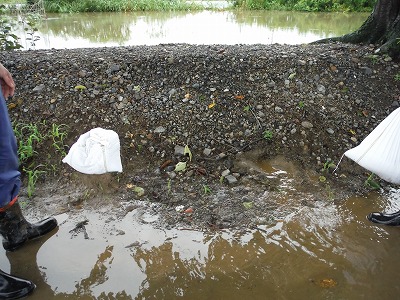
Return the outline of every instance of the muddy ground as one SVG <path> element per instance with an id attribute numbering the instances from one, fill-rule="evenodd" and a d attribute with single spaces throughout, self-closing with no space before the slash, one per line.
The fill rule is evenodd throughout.
<path id="1" fill-rule="evenodd" d="M 291 207 L 281 203 L 301 192 L 303 198 L 295 205 L 312 207 L 316 201 L 342 201 L 352 195 L 368 193 L 372 187 L 364 184 L 370 173 L 345 158 L 336 173 L 331 173 L 345 151 L 359 144 L 400 102 L 399 64 L 380 54 L 374 46 L 339 44 L 290 46 L 286 45 L 183 45 L 168 45 L 65 50 L 44 50 L 0 53 L 0 60 L 12 73 L 17 85 L 16 95 L 9 100 L 10 114 L 14 124 L 39 124 L 44 131 L 50 132 L 52 124 L 61 125 L 68 134 L 62 144 L 66 152 L 79 136 L 93 128 L 99 127 L 116 131 L 120 138 L 123 172 L 98 175 L 81 174 L 62 162 L 63 154 L 54 150 L 52 138 L 44 138 L 35 144 L 36 154 L 20 167 L 41 170 L 33 195 L 29 199 L 25 187 L 20 195 L 25 209 L 40 215 L 79 211 L 107 209 L 113 218 L 120 218 L 136 208 L 143 221 L 165 228 L 175 227 L 197 229 L 248 228 L 275 221 L 290 213 Z M 186 162 L 185 170 L 175 171 L 178 162 Z M 28 175 L 24 172 L 22 176 L 27 187 Z M 387 183 L 375 179 L 384 189 Z M 191 157 L 183 150 L 187 144 Z"/>

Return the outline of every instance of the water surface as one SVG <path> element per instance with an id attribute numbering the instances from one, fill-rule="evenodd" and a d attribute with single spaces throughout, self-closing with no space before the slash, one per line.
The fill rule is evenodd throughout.
<path id="1" fill-rule="evenodd" d="M 37 35 L 40 39 L 33 45 L 24 39 L 28 36 L 21 29 L 18 34 L 22 39 L 22 45 L 27 49 L 51 49 L 114 46 L 145 45 L 154 45 L 166 43 L 215 44 L 271 44 L 276 43 L 295 44 L 308 43 L 322 38 L 338 36 L 354 31 L 366 20 L 368 14 L 362 13 L 313 13 L 270 11 L 206 11 L 193 12 L 151 12 L 64 14 L 49 14 L 39 27 Z"/>

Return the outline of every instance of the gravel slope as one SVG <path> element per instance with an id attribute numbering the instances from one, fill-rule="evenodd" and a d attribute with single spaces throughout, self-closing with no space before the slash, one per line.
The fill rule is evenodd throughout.
<path id="1" fill-rule="evenodd" d="M 386 57 L 375 55 L 374 45 L 366 46 L 339 44 L 290 46 L 286 45 L 168 45 L 68 50 L 46 50 L 0 53 L 0 59 L 13 74 L 18 87 L 10 113 L 14 121 L 25 123 L 65 124 L 70 127 L 66 144 L 70 145 L 83 133 L 95 127 L 114 129 L 120 136 L 124 171 L 122 175 L 103 178 L 118 202 L 136 199 L 156 211 L 162 210 L 168 212 L 161 220 L 171 226 L 184 222 L 194 226 L 229 227 L 262 223 L 281 217 L 291 209 L 279 210 L 279 193 L 275 193 L 280 180 L 279 175 L 269 180 L 264 171 L 260 172 L 260 160 L 280 157 L 296 165 L 293 175 L 295 182 L 292 187 L 300 193 L 311 193 L 313 200 L 295 202 L 294 206 L 325 199 L 342 199 L 356 192 L 365 192 L 365 171 L 345 159 L 335 176 L 323 171 L 326 161 L 337 163 L 344 152 L 356 145 L 392 111 L 399 106 L 400 97 L 399 82 L 394 76 L 400 72 L 399 64 Z M 63 178 L 57 183 L 68 186 L 84 184 L 86 188 L 94 189 L 95 184 L 90 184 L 68 167 L 60 164 L 58 175 L 53 178 Z M 182 172 L 173 172 L 178 161 L 187 161 L 187 168 Z M 186 144 L 194 156 L 191 162 L 183 153 Z M 39 154 L 36 159 L 38 163 L 46 164 L 50 158 Z M 139 195 L 131 186 L 144 187 L 145 195 Z M 318 180 L 322 175 L 328 179 L 329 185 Z M 265 200 L 265 192 L 275 195 Z M 327 187 L 335 192 L 327 194 Z"/>

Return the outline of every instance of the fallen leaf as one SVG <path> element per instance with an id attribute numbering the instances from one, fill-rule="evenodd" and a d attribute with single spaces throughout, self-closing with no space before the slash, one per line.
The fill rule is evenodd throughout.
<path id="1" fill-rule="evenodd" d="M 242 95 L 235 95 L 234 98 L 238 100 L 243 100 L 244 98 L 244 96 Z"/>
<path id="2" fill-rule="evenodd" d="M 16 107 L 17 105 L 14 103 L 9 103 L 8 105 L 8 109 L 10 109 L 10 110 Z"/>
<path id="3" fill-rule="evenodd" d="M 166 169 L 165 168 L 173 163 L 173 161 L 171 160 L 166 160 L 165 163 L 164 161 L 160 167 L 160 170 Z"/>
<path id="4" fill-rule="evenodd" d="M 208 105 L 209 110 L 210 109 L 213 108 L 216 104 L 214 101 Z"/>
<path id="5" fill-rule="evenodd" d="M 179 162 L 176 164 L 175 171 L 177 172 L 184 171 L 186 168 L 186 162 Z"/>
<path id="6" fill-rule="evenodd" d="M 75 89 L 78 90 L 82 90 L 86 89 L 86 87 L 82 85 L 79 85 L 75 86 Z"/>
<path id="7" fill-rule="evenodd" d="M 368 115 L 368 111 L 364 110 L 363 109 L 362 113 L 366 118 Z"/>
<path id="8" fill-rule="evenodd" d="M 191 208 L 188 208 L 183 212 L 189 214 L 193 213 L 193 208 L 189 207 Z"/>
<path id="9" fill-rule="evenodd" d="M 188 154 L 189 156 L 189 161 L 192 161 L 192 154 L 188 146 L 189 145 L 185 145 L 184 151 L 184 155 Z"/>
<path id="10" fill-rule="evenodd" d="M 329 288 L 333 287 L 337 285 L 337 281 L 336 283 L 333 279 L 323 279 L 319 281 L 319 286 L 325 288 Z"/>
<path id="11" fill-rule="evenodd" d="M 253 202 L 243 202 L 243 206 L 247 209 L 251 209 L 253 206 Z"/>

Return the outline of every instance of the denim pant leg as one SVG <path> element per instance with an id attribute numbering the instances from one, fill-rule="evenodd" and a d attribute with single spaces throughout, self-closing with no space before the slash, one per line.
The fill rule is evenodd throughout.
<path id="1" fill-rule="evenodd" d="M 0 87 L 0 208 L 7 204 L 18 195 L 21 183 L 20 180 L 19 164 L 17 150 L 17 144 L 16 140 L 9 117 L 7 104 Z"/>

